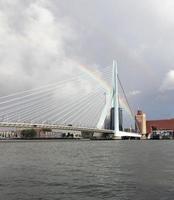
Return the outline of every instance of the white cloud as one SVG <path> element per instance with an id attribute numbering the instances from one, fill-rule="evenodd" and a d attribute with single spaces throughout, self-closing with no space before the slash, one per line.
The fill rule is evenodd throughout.
<path id="1" fill-rule="evenodd" d="M 55 18 L 53 12 L 47 8 L 45 1 L 39 1 L 31 2 L 23 7 L 21 13 L 15 11 L 15 8 L 20 7 L 20 1 L 16 1 L 12 4 L 10 4 L 9 9 L 6 10 L 0 9 L 0 60 L 0 71 L 1 69 L 0 82 L 1 86 L 5 83 L 4 93 L 9 93 L 27 88 L 36 87 L 55 81 L 67 79 L 74 75 L 79 74 L 78 60 L 73 60 L 66 55 L 66 42 L 76 39 L 77 32 L 73 29 L 68 22 L 59 18 Z M 89 91 L 89 85 L 82 83 L 87 81 L 82 78 L 79 87 L 73 85 L 73 83 L 68 92 L 76 92 L 81 88 L 85 93 L 85 89 Z M 20 29 L 16 29 L 16 23 L 20 23 Z M 7 8 L 5 1 L 3 6 Z M 4 90 L 2 86 L 0 91 Z"/>
<path id="2" fill-rule="evenodd" d="M 130 91 L 129 94 L 131 96 L 135 96 L 141 94 L 141 91 L 139 90 L 132 90 L 134 91 Z"/>
<path id="3" fill-rule="evenodd" d="M 170 70 L 166 75 L 164 79 L 160 88 L 160 91 L 173 90 L 174 90 L 174 70 Z"/>
<path id="4" fill-rule="evenodd" d="M 164 0 L 166 1 L 160 0 L 156 0 L 151 2 L 153 3 L 151 4 L 154 4 L 154 10 L 156 10 L 158 15 L 161 19 L 163 21 L 171 23 L 174 23 L 174 11 L 173 13 L 174 8 L 174 4 L 173 0 Z"/>

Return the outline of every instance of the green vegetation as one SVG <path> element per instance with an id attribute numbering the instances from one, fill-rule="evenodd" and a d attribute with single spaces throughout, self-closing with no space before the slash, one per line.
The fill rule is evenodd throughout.
<path id="1" fill-rule="evenodd" d="M 151 127 L 152 129 L 152 131 L 157 131 L 157 127 L 153 126 Z"/>
<path id="2" fill-rule="evenodd" d="M 36 138 L 37 134 L 36 130 L 32 129 L 25 129 L 21 131 L 21 138 L 24 139 L 32 139 Z"/>
<path id="3" fill-rule="evenodd" d="M 43 128 L 42 131 L 47 132 L 52 132 L 52 129 L 50 128 Z"/>

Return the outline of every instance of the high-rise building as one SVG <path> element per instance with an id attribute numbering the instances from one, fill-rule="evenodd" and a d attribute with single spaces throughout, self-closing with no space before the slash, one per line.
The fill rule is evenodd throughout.
<path id="1" fill-rule="evenodd" d="M 138 110 L 136 115 L 135 116 L 136 128 L 137 132 L 138 130 L 142 135 L 143 136 L 145 137 L 147 132 L 146 129 L 146 114 L 144 113 L 140 110 Z"/>
<path id="2" fill-rule="evenodd" d="M 119 107 L 119 130 L 122 131 L 123 131 L 123 109 Z"/>
<path id="3" fill-rule="evenodd" d="M 110 129 L 113 130 L 114 130 L 115 125 L 114 124 L 115 120 L 114 111 L 115 108 L 112 107 L 110 110 Z"/>
<path id="4" fill-rule="evenodd" d="M 110 111 L 110 129 L 113 130 L 114 130 L 114 122 L 115 118 L 114 113 L 115 115 L 114 109 L 116 109 L 112 107 Z M 119 107 L 119 111 L 118 109 L 119 115 L 119 130 L 122 131 L 123 131 L 123 112 L 122 108 Z"/>

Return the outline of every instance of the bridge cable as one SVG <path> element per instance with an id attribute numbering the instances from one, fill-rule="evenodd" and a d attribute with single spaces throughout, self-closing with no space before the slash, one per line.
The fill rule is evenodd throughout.
<path id="1" fill-rule="evenodd" d="M 136 119 L 135 118 L 134 112 L 133 111 L 130 105 L 125 91 L 120 79 L 118 75 L 117 75 L 119 83 L 123 92 L 125 99 L 130 111 L 132 116 L 135 120 L 136 125 L 139 133 L 140 133 L 140 130 Z"/>

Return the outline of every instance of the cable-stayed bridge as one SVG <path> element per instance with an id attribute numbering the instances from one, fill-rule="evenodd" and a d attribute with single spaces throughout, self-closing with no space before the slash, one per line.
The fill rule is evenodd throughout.
<path id="1" fill-rule="evenodd" d="M 111 66 L 106 67 L 99 71 L 91 71 L 88 69 L 83 67 L 79 74 L 72 75 L 71 77 L 54 83 L 50 83 L 46 85 L 32 89 L 14 93 L 0 97 L 0 128 L 25 128 L 23 129 L 31 128 L 48 128 L 70 131 L 93 132 L 94 134 L 100 134 L 111 135 L 113 139 L 119 139 L 125 137 L 140 138 L 140 134 L 133 132 L 124 132 L 123 123 L 120 115 L 119 108 L 127 106 L 128 112 L 132 114 L 133 122 L 134 124 L 134 117 L 126 98 L 126 103 L 120 98 L 119 91 L 119 86 L 120 80 L 118 77 L 117 64 L 114 60 L 112 68 Z M 122 90 L 125 95 L 122 85 L 120 85 Z M 122 127 L 120 130 L 120 123 Z"/>

